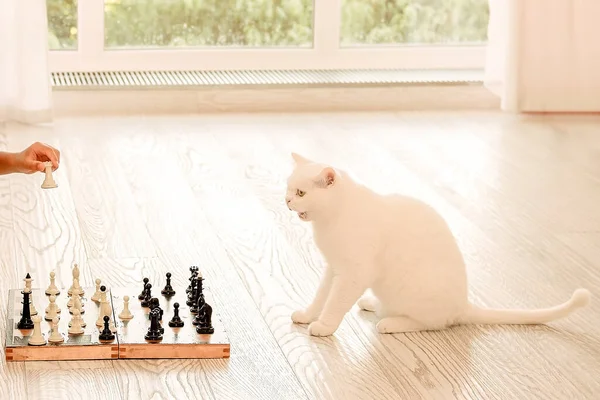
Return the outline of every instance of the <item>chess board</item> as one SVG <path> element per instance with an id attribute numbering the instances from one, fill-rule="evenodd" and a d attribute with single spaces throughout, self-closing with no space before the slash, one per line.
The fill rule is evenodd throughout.
<path id="1" fill-rule="evenodd" d="M 187 296 L 185 288 L 176 291 L 174 296 L 167 298 L 157 289 L 153 296 L 159 299 L 163 315 L 161 322 L 164 331 L 162 340 L 158 342 L 148 342 L 144 337 L 150 325 L 149 315 L 150 309 L 142 306 L 138 296 L 141 291 L 141 285 L 139 288 L 127 287 L 106 288 L 107 299 L 112 309 L 111 317 L 116 327 L 115 338 L 108 343 L 100 340 L 99 335 L 103 328 L 96 325 L 100 304 L 90 299 L 96 289 L 84 286 L 84 295 L 81 297 L 84 311 L 82 317 L 86 324 L 83 334 L 75 335 L 68 333 L 71 316 L 67 304 L 69 297 L 64 287 L 56 298 L 56 303 L 60 309 L 58 329 L 65 341 L 58 343 L 48 342 L 40 346 L 29 345 L 28 340 L 34 329 L 20 330 L 17 326 L 21 317 L 23 296 L 22 289 L 10 289 L 8 298 L 5 349 L 6 361 L 61 360 L 130 359 L 159 358 L 228 358 L 230 354 L 230 346 L 227 334 L 217 312 L 212 313 L 213 334 L 198 334 L 192 321 L 195 316 L 186 304 Z M 42 318 L 41 325 L 42 333 L 47 341 L 50 335 L 51 322 L 44 319 L 46 307 L 50 304 L 44 289 L 32 288 L 33 305 Z M 173 315 L 175 302 L 180 303 L 179 314 L 185 325 L 180 328 L 171 328 L 168 324 Z M 119 314 L 123 308 L 123 296 L 129 296 L 129 309 L 133 316 L 131 320 L 121 320 Z M 207 303 L 213 304 L 209 288 L 205 287 L 203 291 Z"/>

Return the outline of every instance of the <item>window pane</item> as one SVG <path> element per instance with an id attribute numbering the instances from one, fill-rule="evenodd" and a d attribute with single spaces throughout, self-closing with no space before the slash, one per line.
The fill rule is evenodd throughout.
<path id="1" fill-rule="evenodd" d="M 110 48 L 119 47 L 172 47 L 195 46 L 259 46 L 263 47 L 284 46 L 311 46 L 313 33 L 313 7 L 312 0 L 105 0 L 105 46 Z"/>
<path id="2" fill-rule="evenodd" d="M 478 43 L 487 41 L 487 28 L 489 15 L 488 0 L 342 0 L 341 45 L 388 44 L 451 44 Z"/>
<path id="3" fill-rule="evenodd" d="M 77 0 L 47 0 L 48 32 L 49 30 L 49 48 L 52 50 L 58 50 L 62 49 L 73 50 L 77 50 L 77 35 L 78 31 L 77 24 Z"/>

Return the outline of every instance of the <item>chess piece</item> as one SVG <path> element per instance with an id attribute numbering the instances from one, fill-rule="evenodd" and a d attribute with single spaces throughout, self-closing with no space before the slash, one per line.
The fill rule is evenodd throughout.
<path id="1" fill-rule="evenodd" d="M 22 293 L 24 297 L 23 299 L 22 316 L 17 326 L 18 329 L 30 329 L 34 328 L 34 324 L 31 318 L 30 307 L 30 298 L 31 292 L 24 290 Z"/>
<path id="2" fill-rule="evenodd" d="M 143 300 L 146 296 L 146 285 L 148 284 L 149 280 L 148 278 L 144 278 L 143 281 L 144 286 L 142 292 L 138 296 L 138 300 Z"/>
<path id="3" fill-rule="evenodd" d="M 86 323 L 83 319 L 81 315 L 81 313 L 77 314 L 78 315 L 73 314 L 72 318 L 68 325 L 69 327 L 73 327 L 72 326 L 75 321 L 77 321 L 81 327 L 85 328 L 87 324 Z"/>
<path id="4" fill-rule="evenodd" d="M 118 316 L 121 320 L 129 320 L 133 318 L 133 316 L 129 309 L 129 296 L 124 296 L 123 299 L 124 307 L 122 311 Z"/>
<path id="5" fill-rule="evenodd" d="M 71 296 L 76 289 L 77 291 L 79 296 L 83 296 L 84 294 L 84 289 L 80 286 L 79 282 L 79 278 L 75 278 L 73 281 L 73 284 L 71 294 Z"/>
<path id="6" fill-rule="evenodd" d="M 50 321 L 51 321 L 60 313 L 60 309 L 56 303 L 56 296 L 52 294 L 49 298 L 49 302 L 50 302 L 49 306 L 45 309 L 45 320 Z"/>
<path id="7" fill-rule="evenodd" d="M 196 276 L 194 276 L 191 282 L 191 290 L 188 295 L 186 303 L 189 307 L 193 307 L 193 304 L 198 300 L 196 299 L 197 293 L 197 280 Z"/>
<path id="8" fill-rule="evenodd" d="M 42 319 L 40 315 L 35 315 L 32 319 L 34 325 L 32 335 L 29 337 L 28 344 L 34 346 L 39 346 L 47 344 L 46 340 L 43 335 L 41 329 L 41 319 Z"/>
<path id="9" fill-rule="evenodd" d="M 74 264 L 72 271 L 73 284 L 71 286 L 68 290 L 68 295 L 71 296 L 75 281 L 76 279 L 78 282 L 80 273 L 78 266 L 78 264 Z"/>
<path id="10" fill-rule="evenodd" d="M 163 339 L 160 329 L 159 321 L 160 313 L 157 309 L 150 312 L 149 318 L 151 322 L 147 332 L 144 338 L 149 341 L 159 341 Z"/>
<path id="11" fill-rule="evenodd" d="M 67 303 L 67 308 L 72 308 L 74 304 L 75 298 L 79 298 L 79 288 L 78 288 L 74 285 L 71 293 L 71 297 L 70 297 L 68 302 Z"/>
<path id="12" fill-rule="evenodd" d="M 64 338 L 60 333 L 58 329 L 58 324 L 59 320 L 58 316 L 52 320 L 51 327 L 51 333 L 48 342 L 53 343 L 59 343 L 64 342 Z"/>
<path id="13" fill-rule="evenodd" d="M 75 307 L 72 311 L 72 317 L 70 322 L 69 325 L 68 333 L 71 334 L 77 335 L 82 334 L 84 333 L 84 329 L 81 325 L 81 316 L 80 311 L 76 308 Z"/>
<path id="14" fill-rule="evenodd" d="M 27 273 L 25 280 L 24 278 L 25 284 L 25 289 L 23 289 L 27 291 L 31 294 L 30 297 L 30 305 L 29 303 L 30 311 L 30 316 L 33 316 L 38 314 L 38 313 L 34 305 L 33 298 L 32 283 L 32 279 L 29 273 Z"/>
<path id="15" fill-rule="evenodd" d="M 54 295 L 56 296 L 60 294 L 60 290 L 58 288 L 55 283 L 55 272 L 53 271 L 51 272 L 50 273 L 50 283 L 48 287 L 45 292 L 46 295 Z"/>
<path id="16" fill-rule="evenodd" d="M 75 300 L 73 300 L 73 304 L 71 308 L 69 308 L 69 311 L 72 315 L 74 310 L 78 310 L 80 314 L 84 314 L 85 312 L 83 305 L 80 298 L 78 294 L 78 289 L 76 288 L 75 287 L 73 293 L 75 294 L 71 297 Z"/>
<path id="17" fill-rule="evenodd" d="M 198 267 L 194 266 L 192 266 L 191 265 L 190 270 L 191 275 L 189 279 L 190 280 L 190 284 L 186 290 L 186 293 L 189 294 L 192 290 L 192 281 L 197 275 L 198 271 Z"/>
<path id="18" fill-rule="evenodd" d="M 201 315 L 201 320 L 200 324 L 196 328 L 196 332 L 200 334 L 214 334 L 214 329 L 212 325 L 212 308 L 209 304 L 205 302 L 202 307 L 197 314 Z"/>
<path id="19" fill-rule="evenodd" d="M 116 338 L 109 326 L 109 320 L 110 320 L 109 316 L 105 315 L 103 318 L 104 329 L 102 331 L 99 335 L 99 340 L 104 341 L 112 341 Z"/>
<path id="20" fill-rule="evenodd" d="M 100 297 L 101 293 L 100 289 L 101 283 L 101 281 L 98 277 L 95 281 L 96 287 L 95 293 L 92 295 L 91 300 L 97 303 L 100 301 Z"/>
<path id="21" fill-rule="evenodd" d="M 162 319 L 163 313 L 163 311 L 161 307 L 160 306 L 159 299 L 157 298 L 152 298 L 150 302 L 150 311 L 155 310 L 153 309 L 158 309 L 160 313 L 160 318 L 158 319 Z"/>
<path id="22" fill-rule="evenodd" d="M 196 304 L 195 310 L 197 310 L 197 313 L 194 319 L 192 320 L 192 324 L 195 326 L 201 324 L 202 320 L 202 315 L 200 312 L 205 303 L 204 295 L 200 294 L 198 298 L 198 300 Z"/>
<path id="23" fill-rule="evenodd" d="M 52 162 L 46 162 L 44 163 L 45 169 L 45 178 L 41 186 L 44 189 L 55 188 L 58 186 L 54 180 L 52 173 Z"/>
<path id="24" fill-rule="evenodd" d="M 174 308 L 174 314 L 172 318 L 168 323 L 169 326 L 174 328 L 183 327 L 184 323 L 182 319 L 180 318 L 179 313 L 179 303 L 175 302 L 173 306 Z"/>
<path id="25" fill-rule="evenodd" d="M 171 284 L 171 274 L 170 272 L 166 274 L 166 284 L 162 291 L 160 292 L 166 297 L 170 297 L 176 294 L 176 293 Z"/>
<path id="26" fill-rule="evenodd" d="M 150 303 L 152 297 L 151 292 L 152 285 L 149 283 L 147 283 L 145 287 L 145 296 L 141 303 L 141 306 L 144 307 L 149 307 Z"/>

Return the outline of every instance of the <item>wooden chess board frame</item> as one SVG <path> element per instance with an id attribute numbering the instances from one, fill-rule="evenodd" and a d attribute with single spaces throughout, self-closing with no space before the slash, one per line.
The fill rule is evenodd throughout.
<path id="1" fill-rule="evenodd" d="M 18 330 L 17 325 L 21 317 L 22 303 L 22 289 L 11 289 L 8 296 L 5 353 L 7 362 L 18 361 L 73 360 L 120 359 L 151 359 L 230 358 L 230 343 L 225 329 L 217 313 L 213 312 L 212 319 L 214 334 L 197 334 L 192 321 L 195 315 L 190 313 L 189 308 L 186 304 L 187 296 L 185 290 L 179 291 L 171 298 L 165 298 L 160 292 L 160 288 L 152 295 L 160 300 L 160 306 L 164 313 L 161 323 L 164 329 L 163 340 L 157 343 L 151 343 L 145 340 L 144 336 L 150 324 L 148 316 L 150 309 L 142 307 L 137 297 L 142 289 L 129 287 L 107 288 L 106 293 L 112 308 L 112 319 L 117 329 L 114 340 L 109 343 L 102 343 L 97 336 L 103 327 L 97 328 L 96 323 L 100 305 L 90 299 L 96 288 L 85 287 L 82 299 L 84 313 L 82 317 L 86 324 L 83 335 L 68 335 L 68 324 L 71 318 L 67 305 L 69 298 L 67 294 L 68 288 L 63 288 L 55 300 L 61 311 L 59 315 L 59 330 L 65 340 L 61 344 L 50 343 L 40 346 L 29 345 L 28 340 L 34 329 Z M 49 303 L 49 298 L 42 289 L 32 288 L 33 305 L 42 319 L 41 325 L 42 333 L 47 340 L 50 335 L 50 321 L 44 320 L 45 310 Z M 172 328 L 167 325 L 173 314 L 173 305 L 176 301 L 180 304 L 179 314 L 184 322 L 183 328 Z M 123 298 L 126 294 L 130 297 L 129 308 L 134 317 L 130 320 L 124 321 L 117 317 L 123 308 Z M 209 288 L 204 287 L 203 292 L 208 303 L 214 305 Z"/>

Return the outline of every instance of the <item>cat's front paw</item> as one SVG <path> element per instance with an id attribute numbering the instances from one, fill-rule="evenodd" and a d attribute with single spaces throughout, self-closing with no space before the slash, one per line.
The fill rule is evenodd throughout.
<path id="1" fill-rule="evenodd" d="M 316 320 L 317 319 L 316 317 L 311 315 L 305 311 L 303 310 L 297 310 L 292 313 L 291 318 L 294 323 L 301 324 L 308 324 Z"/>
<path id="2" fill-rule="evenodd" d="M 335 331 L 337 327 L 327 325 L 325 324 L 321 321 L 317 320 L 317 321 L 313 322 L 309 325 L 308 330 L 309 334 L 313 336 L 328 336 L 332 335 Z"/>

